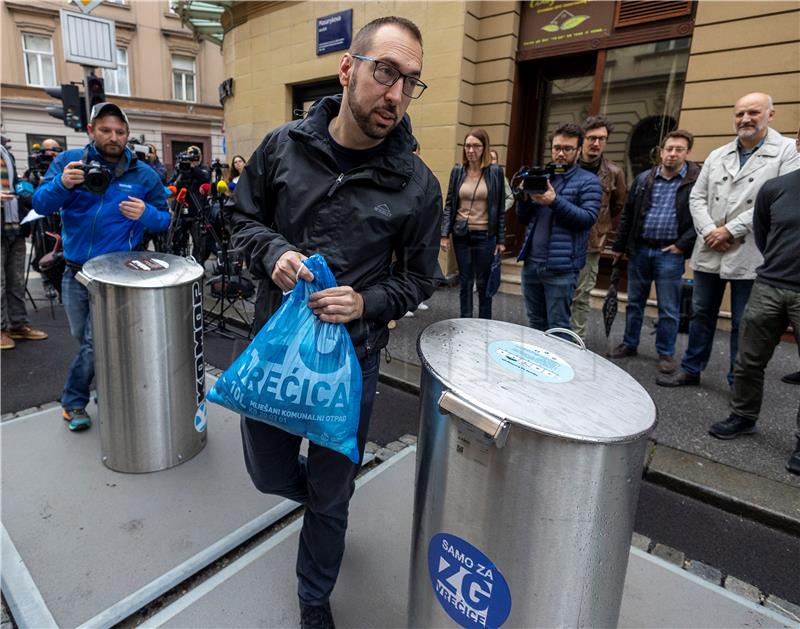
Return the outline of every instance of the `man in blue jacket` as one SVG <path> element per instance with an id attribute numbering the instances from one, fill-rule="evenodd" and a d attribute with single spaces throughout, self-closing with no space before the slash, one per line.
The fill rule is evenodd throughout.
<path id="1" fill-rule="evenodd" d="M 540 194 L 524 193 L 524 200 L 517 205 L 517 216 L 521 223 L 527 225 L 525 241 L 518 257 L 524 264 L 522 274 L 522 287 L 529 324 L 535 329 L 544 330 L 555 327 L 570 328 L 570 307 L 578 275 L 586 260 L 589 230 L 597 219 L 602 195 L 601 185 L 597 176 L 579 167 L 577 161 L 583 138 L 583 129 L 575 123 L 565 123 L 557 126 L 552 139 L 552 161 L 564 171 L 550 176 L 547 191 Z"/>
<path id="2" fill-rule="evenodd" d="M 170 220 L 164 189 L 157 173 L 147 165 L 138 161 L 126 146 L 129 134 L 128 119 L 123 110 L 112 103 L 100 103 L 92 108 L 88 130 L 92 142 L 82 149 L 73 149 L 60 154 L 51 164 L 41 185 L 34 194 L 33 207 L 43 216 L 61 210 L 63 247 L 67 265 L 62 282 L 62 297 L 72 336 L 80 342 L 80 349 L 70 366 L 62 397 L 63 416 L 72 431 L 86 430 L 92 425 L 86 410 L 94 370 L 92 328 L 87 289 L 75 280 L 75 275 L 88 260 L 106 253 L 132 251 L 140 245 L 145 228 L 153 233 L 167 230 Z M 83 166 L 96 161 L 107 173 L 110 180 L 106 189 L 92 192 L 84 188 L 85 176 Z"/>

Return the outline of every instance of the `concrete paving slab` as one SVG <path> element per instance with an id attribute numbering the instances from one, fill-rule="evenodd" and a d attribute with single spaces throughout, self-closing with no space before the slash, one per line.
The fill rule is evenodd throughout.
<path id="1" fill-rule="evenodd" d="M 357 488 L 350 507 L 347 547 L 332 603 L 332 610 L 338 627 L 397 627 L 405 625 L 407 584 L 411 530 L 410 514 L 415 468 L 415 447 L 404 450 L 357 480 Z M 260 546 L 230 565 L 148 620 L 145 625 L 149 627 L 221 628 L 262 627 L 296 627 L 299 623 L 295 566 L 298 541 L 302 520 L 297 520 Z"/>
<path id="2" fill-rule="evenodd" d="M 89 621 L 92 626 L 111 626 L 297 507 L 296 503 L 261 494 L 253 487 L 243 464 L 238 416 L 212 404 L 208 412 L 209 441 L 202 452 L 176 468 L 149 474 L 124 474 L 111 471 L 101 464 L 98 428 L 77 435 L 68 431 L 57 407 L 2 422 L 0 429 L 2 456 L 2 524 L 9 543 L 21 558 L 12 566 L 11 555 L 3 554 L 3 587 L 18 626 L 36 626 L 25 621 L 33 598 L 40 597 L 47 610 L 34 606 L 33 611 L 45 618 L 48 609 L 58 626 L 73 627 Z M 18 583 L 34 583 L 37 592 L 24 588 L 6 591 L 16 570 Z M 93 404 L 89 411 L 96 418 L 97 410 Z"/>
<path id="3" fill-rule="evenodd" d="M 332 602 L 334 616 L 338 627 L 405 627 L 414 469 L 413 449 L 409 448 L 378 467 L 362 480 L 352 502 L 346 554 Z M 199 628 L 204 627 L 296 627 L 299 619 L 294 568 L 301 521 L 297 521 L 147 621 L 147 627 Z M 630 557 L 620 618 L 620 627 L 791 627 L 791 620 L 633 547 Z M 513 609 L 509 626 L 525 626 L 518 620 L 513 624 Z"/>

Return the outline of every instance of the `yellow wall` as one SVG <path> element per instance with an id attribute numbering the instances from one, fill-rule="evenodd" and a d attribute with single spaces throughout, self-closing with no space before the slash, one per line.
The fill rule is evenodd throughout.
<path id="1" fill-rule="evenodd" d="M 315 31 L 316 18 L 349 8 L 353 8 L 353 35 L 367 22 L 377 17 L 394 14 L 409 18 L 419 26 L 424 39 L 423 78 L 429 87 L 420 100 L 412 101 L 408 111 L 426 162 L 445 185 L 452 164 L 457 137 L 463 55 L 465 2 L 302 2 L 285 4 L 263 3 L 260 9 L 233 6 L 233 20 L 245 20 L 226 33 L 223 46 L 225 75 L 234 77 L 234 96 L 225 102 L 225 116 L 230 152 L 250 155 L 267 132 L 291 119 L 292 86 L 336 77 L 342 51 L 316 56 Z"/>
<path id="2" fill-rule="evenodd" d="M 363 1 L 356 2 L 243 3 L 232 7 L 230 15 L 232 27 L 226 32 L 223 47 L 225 75 L 234 77 L 234 96 L 225 103 L 225 123 L 230 154 L 250 155 L 267 132 L 291 119 L 292 86 L 336 77 L 342 51 L 316 57 L 315 42 L 316 18 L 349 8 L 353 8 L 353 35 L 367 22 L 380 16 L 397 15 L 409 18 L 419 26 L 424 41 L 423 79 L 429 86 L 421 99 L 412 102 L 408 110 L 415 134 L 422 148 L 422 157 L 438 178 L 445 194 L 449 173 L 454 163 L 460 160 L 462 139 L 470 127 L 482 126 L 487 130 L 504 164 L 508 137 L 520 5 L 516 2 L 379 2 Z M 454 259 L 443 256 L 441 262 L 447 275 L 454 271 Z"/>
<path id="3" fill-rule="evenodd" d="M 748 92 L 765 91 L 774 97 L 776 114 L 773 127 L 787 136 L 794 137 L 800 124 L 800 2 L 715 2 L 705 0 L 698 5 L 679 126 L 697 134 L 693 158 L 702 162 L 711 150 L 730 141 L 733 136 L 732 106 L 737 99 Z"/>

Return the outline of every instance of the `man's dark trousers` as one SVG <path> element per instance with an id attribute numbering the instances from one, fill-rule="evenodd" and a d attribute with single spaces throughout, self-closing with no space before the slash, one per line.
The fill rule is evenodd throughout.
<path id="1" fill-rule="evenodd" d="M 693 274 L 694 285 L 692 305 L 693 311 L 689 326 L 688 345 L 680 366 L 682 371 L 694 376 L 700 376 L 710 360 L 718 316 L 726 285 L 729 281 L 731 288 L 731 303 L 730 368 L 727 377 L 729 385 L 734 382 L 733 370 L 738 349 L 739 327 L 752 287 L 754 280 L 722 280 L 719 275 L 695 270 Z"/>
<path id="2" fill-rule="evenodd" d="M 300 538 L 296 570 L 298 578 L 298 596 L 303 605 L 324 605 L 328 601 L 337 579 L 345 547 L 349 502 L 355 487 L 355 478 L 361 465 L 354 464 L 344 455 L 310 442 L 307 460 L 301 460 L 299 454 L 302 438 L 256 420 L 242 417 L 241 426 L 246 467 L 256 488 L 265 493 L 276 494 L 303 504 L 306 508 Z M 377 352 L 361 361 L 362 375 L 362 392 L 357 442 L 361 459 L 363 455 L 378 379 L 380 353 Z"/>
<path id="3" fill-rule="evenodd" d="M 789 324 L 793 326 L 797 343 L 800 347 L 800 292 L 770 285 L 756 279 L 741 324 L 737 356 L 734 371 L 734 380 L 730 406 L 732 413 L 754 421 L 758 419 L 763 397 L 764 371 L 772 356 L 776 347 Z M 800 436 L 800 423 L 798 423 L 798 433 Z"/>

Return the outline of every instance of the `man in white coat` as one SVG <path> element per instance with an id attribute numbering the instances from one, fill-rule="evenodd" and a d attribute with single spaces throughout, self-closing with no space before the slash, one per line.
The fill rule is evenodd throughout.
<path id="1" fill-rule="evenodd" d="M 736 139 L 711 152 L 704 164 L 690 197 L 690 209 L 694 225 L 700 237 L 696 241 L 691 260 L 694 278 L 693 313 L 690 321 L 688 345 L 677 375 L 673 377 L 663 376 L 656 379 L 658 385 L 672 387 L 700 384 L 700 375 L 710 359 L 719 311 L 726 285 L 731 287 L 731 319 L 729 384 L 733 383 L 733 366 L 737 351 L 739 324 L 762 258 L 752 235 L 754 204 L 759 189 L 768 180 L 800 168 L 800 158 L 792 141 L 770 128 L 774 113 L 772 97 L 763 93 L 750 93 L 739 99 L 734 106 L 734 124 Z"/>

